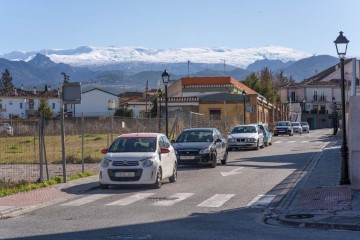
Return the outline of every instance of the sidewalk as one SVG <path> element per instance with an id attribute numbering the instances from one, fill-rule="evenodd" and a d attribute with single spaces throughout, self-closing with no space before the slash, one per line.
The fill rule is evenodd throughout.
<path id="1" fill-rule="evenodd" d="M 277 207 L 268 211 L 264 216 L 264 220 L 267 224 L 291 226 L 306 228 L 304 227 L 323 229 L 335 229 L 360 231 L 360 191 L 352 190 L 350 185 L 339 185 L 340 180 L 341 160 L 340 149 L 342 142 L 342 134 L 340 130 L 336 136 L 330 136 L 331 142 L 320 152 L 316 156 L 304 172 L 304 176 L 292 190 L 288 193 Z"/>
<path id="2" fill-rule="evenodd" d="M 98 186 L 98 176 L 96 175 L 94 176 L 88 177 L 70 181 L 66 183 L 57 184 L 47 187 L 25 192 L 21 192 L 13 195 L 0 198 L 0 219 L 15 216 L 39 208 L 51 205 L 55 203 L 62 202 L 68 199 L 74 198 L 80 194 L 85 194 L 88 190 Z"/>

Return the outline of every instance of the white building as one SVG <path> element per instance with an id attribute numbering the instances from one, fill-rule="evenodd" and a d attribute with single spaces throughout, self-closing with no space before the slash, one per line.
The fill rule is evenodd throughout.
<path id="1" fill-rule="evenodd" d="M 115 110 L 119 108 L 119 97 L 115 94 L 109 92 L 98 88 L 94 88 L 89 90 L 82 92 L 82 97 L 81 104 L 69 105 L 67 107 L 67 112 L 73 112 L 75 116 L 81 116 L 82 114 L 85 116 L 105 116 L 110 114 L 113 115 Z M 111 105 L 115 105 L 115 109 L 109 109 L 109 102 L 111 102 L 110 106 Z"/>
<path id="2" fill-rule="evenodd" d="M 11 90 L 0 90 L 0 118 L 4 118 L 8 119 L 14 117 L 26 118 L 34 116 L 35 112 L 39 108 L 41 101 L 46 101 L 52 111 L 57 115 L 60 111 L 60 105 L 59 90 L 52 90 L 48 89 L 43 91 L 37 91 L 36 87 L 32 91 L 28 91 L 21 89 L 16 89 Z"/>

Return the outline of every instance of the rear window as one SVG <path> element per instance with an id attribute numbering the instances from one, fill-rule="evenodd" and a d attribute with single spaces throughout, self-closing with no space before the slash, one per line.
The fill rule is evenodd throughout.
<path id="1" fill-rule="evenodd" d="M 289 122 L 278 122 L 277 121 L 276 126 L 290 126 Z"/>
<path id="2" fill-rule="evenodd" d="M 155 152 L 156 148 L 156 137 L 131 137 L 129 138 L 125 137 L 121 137 L 114 140 L 114 141 L 108 150 L 108 152 Z"/>
<path id="3" fill-rule="evenodd" d="M 235 127 L 232 131 L 231 133 L 256 133 L 257 131 L 256 132 L 256 127 L 254 126 L 237 126 L 239 127 Z"/>

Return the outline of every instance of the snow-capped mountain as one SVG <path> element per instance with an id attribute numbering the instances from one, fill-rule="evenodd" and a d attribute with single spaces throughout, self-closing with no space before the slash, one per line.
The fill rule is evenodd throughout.
<path id="1" fill-rule="evenodd" d="M 68 50 L 44 50 L 33 52 L 20 52 L 18 51 L 0 55 L 0 57 L 10 60 L 20 60 L 29 61 L 38 53 L 48 56 L 51 60 L 57 63 L 61 62 L 67 64 L 74 66 L 99 66 L 110 65 L 127 62 L 167 63 L 177 63 L 184 62 L 217 64 L 225 61 L 226 65 L 231 65 L 236 67 L 245 68 L 256 61 L 265 59 L 274 60 L 279 60 L 283 62 L 296 61 L 311 56 L 311 55 L 305 52 L 298 51 L 294 49 L 276 46 L 267 46 L 259 48 L 177 48 L 163 49 L 159 50 L 140 47 L 117 47 L 113 46 L 105 47 L 90 47 L 85 46 L 74 49 Z"/>

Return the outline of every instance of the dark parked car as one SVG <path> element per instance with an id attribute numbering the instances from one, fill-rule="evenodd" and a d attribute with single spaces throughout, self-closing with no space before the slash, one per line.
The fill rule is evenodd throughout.
<path id="1" fill-rule="evenodd" d="M 190 128 L 192 129 L 187 129 L 182 132 L 175 141 L 172 141 L 174 147 L 178 162 L 178 164 L 194 164 L 209 165 L 214 168 L 216 167 L 218 161 L 220 160 L 222 165 L 226 164 L 228 155 L 227 148 L 227 141 L 223 136 L 218 129 L 214 128 Z"/>
<path id="2" fill-rule="evenodd" d="M 293 136 L 293 128 L 290 121 L 279 121 L 277 122 L 276 122 L 274 130 L 274 136 L 282 135 L 286 135 Z"/>

